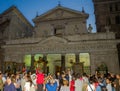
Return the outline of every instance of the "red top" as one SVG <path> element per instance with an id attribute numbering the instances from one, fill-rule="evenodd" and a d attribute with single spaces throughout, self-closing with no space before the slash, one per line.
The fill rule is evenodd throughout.
<path id="1" fill-rule="evenodd" d="M 70 91 L 75 91 L 75 86 L 74 88 L 75 82 L 73 79 L 70 83 Z"/>
<path id="2" fill-rule="evenodd" d="M 36 82 L 38 84 L 43 84 L 44 82 L 44 74 L 42 72 L 38 72 L 38 70 L 36 70 L 37 79 Z"/>
<path id="3" fill-rule="evenodd" d="M 95 88 L 100 84 L 97 82 L 94 83 Z"/>

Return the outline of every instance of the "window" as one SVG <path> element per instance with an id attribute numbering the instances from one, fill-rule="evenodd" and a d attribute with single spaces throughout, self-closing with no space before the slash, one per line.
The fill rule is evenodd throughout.
<path id="1" fill-rule="evenodd" d="M 117 15 L 115 18 L 115 20 L 116 24 L 120 24 L 120 15 Z"/>
<path id="2" fill-rule="evenodd" d="M 111 25 L 111 20 L 109 16 L 108 21 L 108 25 Z"/>
<path id="3" fill-rule="evenodd" d="M 113 8 L 111 4 L 109 7 L 110 12 L 114 11 L 113 10 Z"/>
<path id="4" fill-rule="evenodd" d="M 64 31 L 65 27 L 61 25 L 57 25 L 54 29 L 54 35 L 62 35 Z"/>
<path id="5" fill-rule="evenodd" d="M 118 4 L 115 4 L 115 10 L 118 11 Z"/>

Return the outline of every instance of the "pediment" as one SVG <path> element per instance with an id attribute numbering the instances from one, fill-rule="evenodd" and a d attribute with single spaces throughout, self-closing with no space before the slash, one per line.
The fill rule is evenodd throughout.
<path id="1" fill-rule="evenodd" d="M 66 39 L 54 36 L 50 37 L 45 39 L 40 42 L 39 41 L 39 45 L 48 46 L 59 44 L 66 44 L 68 41 Z"/>
<path id="2" fill-rule="evenodd" d="M 87 19 L 88 15 L 88 14 L 78 11 L 64 7 L 60 6 L 59 6 L 55 8 L 51 10 L 50 10 L 47 12 L 39 16 L 33 20 L 34 22 L 37 21 L 50 20 L 62 19 L 66 18 L 70 18 L 73 17 L 71 18 L 78 17 L 86 17 Z"/>

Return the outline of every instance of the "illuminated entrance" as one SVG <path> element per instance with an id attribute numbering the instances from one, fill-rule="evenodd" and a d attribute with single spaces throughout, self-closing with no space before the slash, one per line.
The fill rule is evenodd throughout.
<path id="1" fill-rule="evenodd" d="M 32 65 L 33 65 L 35 70 L 35 66 L 36 67 L 38 66 L 37 62 L 38 64 L 41 57 L 46 64 L 46 68 L 45 66 L 46 71 L 44 72 L 50 73 L 54 73 L 58 71 L 64 70 L 68 68 L 72 69 L 73 64 L 76 62 L 77 59 L 79 62 L 83 62 L 84 66 L 83 69 L 85 70 L 83 71 L 89 74 L 90 72 L 90 57 L 89 53 L 80 53 L 77 55 L 73 53 L 65 53 L 67 54 L 62 55 L 64 54 L 46 54 L 48 55 L 40 54 L 35 54 L 34 56 L 34 60 L 32 58 L 33 55 L 25 55 L 24 60 L 25 65 L 29 70 Z M 34 62 L 32 63 L 33 60 Z"/>

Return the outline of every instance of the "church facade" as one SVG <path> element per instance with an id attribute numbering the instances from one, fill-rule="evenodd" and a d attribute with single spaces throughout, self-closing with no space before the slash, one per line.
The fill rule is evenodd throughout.
<path id="1" fill-rule="evenodd" d="M 67 68 L 71 68 L 72 70 L 72 66 L 76 63 L 78 64 L 81 63 L 82 65 L 83 71 L 93 74 L 94 74 L 96 70 L 98 70 L 102 72 L 107 71 L 111 72 L 118 73 L 120 72 L 119 62 L 117 45 L 118 45 L 120 41 L 116 40 L 115 33 L 112 32 L 96 33 L 89 32 L 86 26 L 86 21 L 89 16 L 89 15 L 84 12 L 73 10 L 59 5 L 57 6 L 51 10 L 41 15 L 34 18 L 33 21 L 35 25 L 33 29 L 31 37 L 27 35 L 27 36 L 5 40 L 5 44 L 1 45 L 1 50 L 3 50 L 3 54 L 2 55 L 4 56 L 2 61 L 6 66 L 6 68 L 0 68 L 3 69 L 7 69 L 7 67 L 11 62 L 16 64 L 18 68 L 18 65 L 20 70 L 21 68 L 25 62 L 24 59 L 26 54 L 27 55 L 31 55 L 31 62 L 30 66 L 32 67 L 36 66 L 35 63 L 36 62 L 35 57 L 36 54 L 41 54 L 44 59 L 47 60 L 46 65 L 44 65 L 46 70 L 48 70 L 46 72 L 54 73 L 58 69 L 64 70 Z M 54 58 L 57 55 L 59 55 L 60 59 L 55 59 L 48 56 L 53 55 Z M 76 70 L 78 69 L 82 70 L 80 68 L 76 68 Z M 81 56 L 85 54 L 86 56 Z M 28 26 L 31 28 L 31 25 Z M 31 33 L 30 30 L 29 33 Z M 82 66 L 77 66 L 80 67 Z"/>

